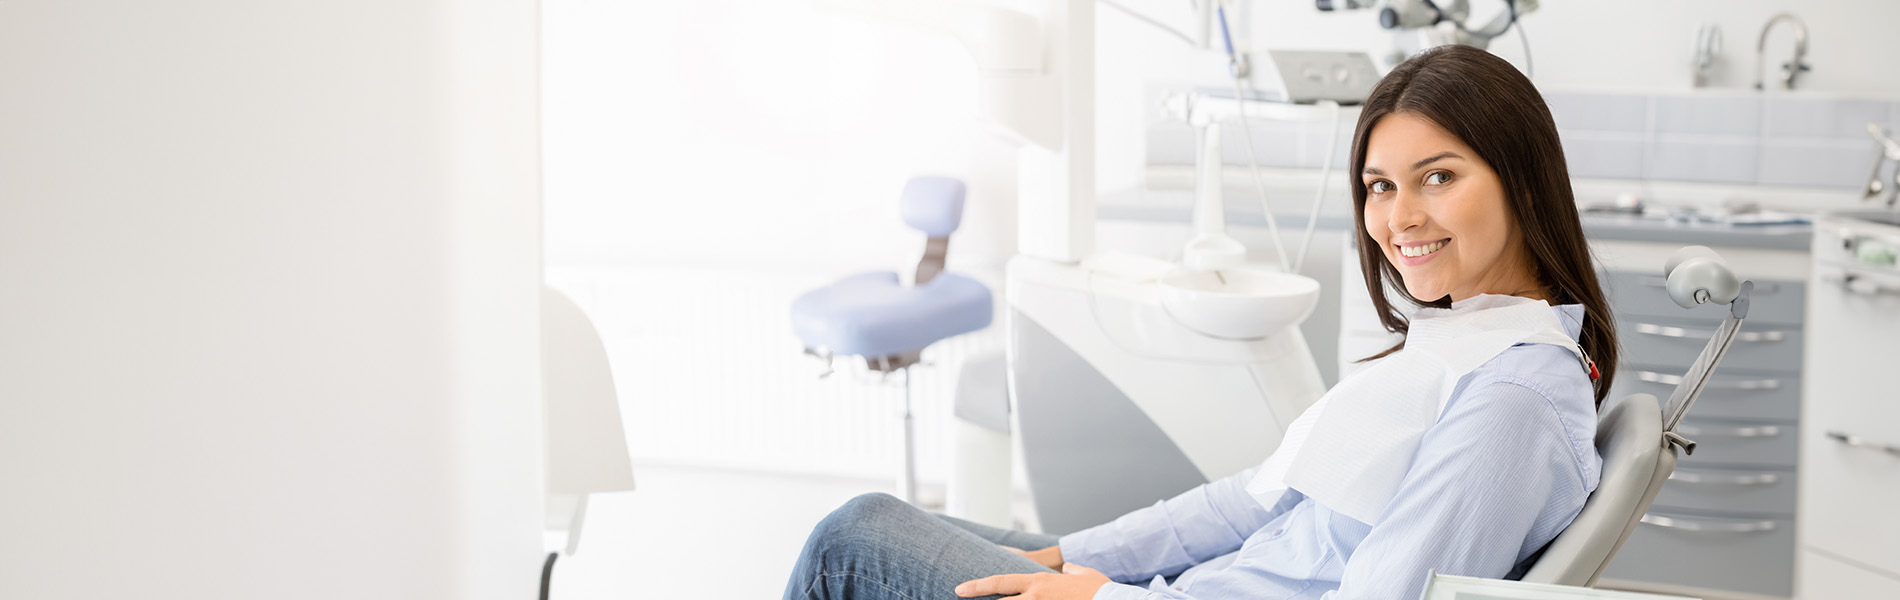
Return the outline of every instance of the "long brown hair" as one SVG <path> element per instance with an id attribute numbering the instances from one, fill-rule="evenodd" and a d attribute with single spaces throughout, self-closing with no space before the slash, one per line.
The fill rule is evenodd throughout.
<path id="1" fill-rule="evenodd" d="M 1467 46 L 1453 45 L 1430 49 L 1398 65 L 1373 88 L 1363 107 L 1354 133 L 1349 174 L 1357 228 L 1359 256 L 1368 292 L 1386 330 L 1405 335 L 1410 323 L 1386 298 L 1386 281 L 1403 282 L 1399 273 L 1367 231 L 1364 214 L 1368 189 L 1360 175 L 1365 166 L 1369 133 L 1380 118 L 1402 111 L 1430 121 L 1467 144 L 1497 173 L 1539 282 L 1550 291 L 1552 305 L 1582 303 L 1586 312 L 1579 343 L 1601 373 L 1594 390 L 1598 407 L 1607 394 L 1616 371 L 1618 348 L 1613 316 L 1600 284 L 1580 222 L 1558 132 L 1546 104 L 1532 83 L 1508 62 L 1485 51 Z M 1449 307 L 1449 298 L 1424 300 L 1413 297 L 1402 284 L 1395 290 L 1417 306 Z M 1403 348 L 1403 342 L 1366 360 L 1384 356 Z"/>

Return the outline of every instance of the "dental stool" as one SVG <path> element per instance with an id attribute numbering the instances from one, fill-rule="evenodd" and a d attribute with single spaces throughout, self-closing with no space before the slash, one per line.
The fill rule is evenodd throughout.
<path id="1" fill-rule="evenodd" d="M 905 390 L 903 410 L 903 465 L 898 478 L 897 495 L 907 502 L 915 502 L 915 456 L 909 368 L 919 362 L 924 349 L 939 340 L 984 329 L 991 323 L 993 312 L 991 290 L 974 279 L 943 271 L 949 236 L 960 226 L 966 186 L 959 180 L 944 177 L 912 177 L 900 197 L 900 212 L 906 224 L 928 236 L 922 258 L 917 265 L 913 285 L 904 286 L 896 272 L 871 272 L 849 276 L 799 296 L 791 307 L 792 328 L 808 353 L 825 359 L 828 369 L 835 356 L 860 356 L 870 370 L 886 373 L 903 371 Z"/>

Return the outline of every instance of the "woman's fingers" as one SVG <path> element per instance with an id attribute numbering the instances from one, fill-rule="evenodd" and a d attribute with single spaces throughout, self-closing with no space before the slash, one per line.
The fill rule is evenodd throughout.
<path id="1" fill-rule="evenodd" d="M 962 583 L 955 588 L 955 593 L 960 597 L 973 597 L 989 595 L 1015 595 L 1020 594 L 1027 590 L 1030 584 L 1038 575 L 1024 574 L 1006 574 L 987 577 Z"/>
<path id="2" fill-rule="evenodd" d="M 1028 556 L 1028 554 L 1026 551 L 1013 547 L 1008 546 L 1004 546 L 999 544 L 999 546 L 1011 552 L 1015 553 L 1019 555 Z"/>

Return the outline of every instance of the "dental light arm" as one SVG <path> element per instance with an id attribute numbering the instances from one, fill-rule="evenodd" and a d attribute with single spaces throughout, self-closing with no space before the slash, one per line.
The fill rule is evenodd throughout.
<path id="1" fill-rule="evenodd" d="M 1396 33 L 1403 33 L 1424 30 L 1435 45 L 1455 43 L 1483 48 L 1493 39 L 1508 32 L 1520 16 L 1533 12 L 1540 6 L 1538 0 L 1505 0 L 1506 8 L 1480 27 L 1474 29 L 1470 25 L 1470 9 L 1467 0 L 1387 0 L 1383 2 L 1368 0 L 1316 0 L 1316 8 L 1321 11 L 1364 9 L 1378 8 L 1380 26 Z"/>

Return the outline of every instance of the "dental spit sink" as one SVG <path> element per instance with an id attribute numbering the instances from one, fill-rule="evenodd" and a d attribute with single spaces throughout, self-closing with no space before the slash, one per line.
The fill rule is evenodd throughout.
<path id="1" fill-rule="evenodd" d="M 1161 278 L 1158 284 L 1162 304 L 1176 321 L 1200 333 L 1217 338 L 1237 340 L 1263 339 L 1303 320 L 1313 312 L 1320 292 L 1318 281 L 1305 276 L 1252 268 L 1238 268 L 1215 271 L 1177 271 Z"/>

